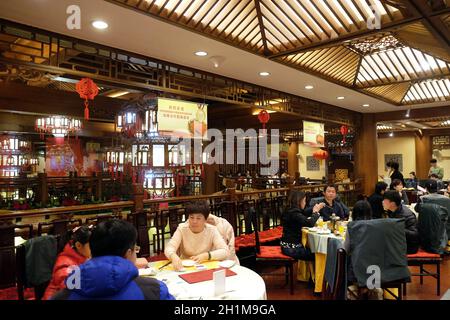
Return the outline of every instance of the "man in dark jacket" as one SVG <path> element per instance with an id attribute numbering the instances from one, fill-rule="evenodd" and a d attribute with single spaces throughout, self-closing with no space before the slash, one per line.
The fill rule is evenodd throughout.
<path id="1" fill-rule="evenodd" d="M 169 293 L 166 284 L 151 278 L 141 278 L 135 265 L 137 250 L 136 244 L 137 232 L 133 225 L 123 220 L 110 220 L 100 223 L 93 231 L 90 240 L 90 246 L 92 258 L 74 270 L 66 279 L 66 288 L 53 296 L 53 300 L 174 300 L 173 296 Z"/>
<path id="2" fill-rule="evenodd" d="M 309 206 L 305 211 L 306 216 L 311 216 L 314 210 L 316 204 L 319 204 L 319 214 L 323 217 L 323 221 L 329 221 L 333 213 L 334 213 L 342 219 L 349 217 L 349 209 L 342 202 L 337 199 L 337 189 L 335 185 L 330 184 L 325 187 L 323 193 L 324 197 L 315 198 L 311 199 Z"/>
<path id="3" fill-rule="evenodd" d="M 407 246 L 407 253 L 412 254 L 417 252 L 419 247 L 419 235 L 417 227 L 417 219 L 414 213 L 406 206 L 401 204 L 402 199 L 400 195 L 397 191 L 390 190 L 385 192 L 383 202 L 383 208 L 387 211 L 389 218 L 403 218 L 405 222 L 405 231 Z"/>
<path id="4" fill-rule="evenodd" d="M 383 202 L 383 196 L 388 186 L 385 182 L 378 182 L 375 186 L 375 192 L 368 198 L 368 202 L 369 202 L 372 209 L 372 218 L 376 219 L 377 218 L 382 218 L 384 213 Z"/>
<path id="5" fill-rule="evenodd" d="M 438 194 L 438 181 L 434 180 L 430 180 L 426 182 L 425 186 L 428 193 L 428 195 L 426 195 L 420 198 L 420 201 L 424 203 L 433 203 L 443 207 L 447 209 L 448 214 L 450 215 L 450 198 L 446 196 Z M 446 229 L 447 235 L 450 235 L 450 217 L 447 218 Z"/>

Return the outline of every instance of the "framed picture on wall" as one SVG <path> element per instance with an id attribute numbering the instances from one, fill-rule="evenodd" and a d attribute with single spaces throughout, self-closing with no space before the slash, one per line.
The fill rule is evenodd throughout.
<path id="1" fill-rule="evenodd" d="M 385 171 L 387 171 L 388 170 L 387 165 L 388 162 L 397 162 L 399 165 L 399 171 L 403 172 L 403 159 L 402 154 L 386 154 L 384 155 L 385 165 Z"/>
<path id="2" fill-rule="evenodd" d="M 316 159 L 312 156 L 307 156 L 306 159 L 306 167 L 307 171 L 320 171 L 320 164 L 319 160 Z"/>

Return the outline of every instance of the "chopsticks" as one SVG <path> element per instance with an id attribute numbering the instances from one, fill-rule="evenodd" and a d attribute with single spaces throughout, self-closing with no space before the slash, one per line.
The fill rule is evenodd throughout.
<path id="1" fill-rule="evenodd" d="M 169 265 L 173 262 L 171 261 L 168 262 L 162 266 L 157 269 L 160 270 Z"/>

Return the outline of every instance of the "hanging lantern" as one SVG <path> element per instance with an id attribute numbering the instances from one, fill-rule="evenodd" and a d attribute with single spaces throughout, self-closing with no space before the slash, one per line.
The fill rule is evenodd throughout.
<path id="1" fill-rule="evenodd" d="M 265 128 L 266 122 L 267 124 L 270 119 L 270 116 L 268 112 L 265 110 L 261 110 L 258 115 L 258 119 L 262 125 L 264 130 Z"/>
<path id="2" fill-rule="evenodd" d="M 35 126 L 35 130 L 39 132 L 42 138 L 45 133 L 53 134 L 56 137 L 62 138 L 70 134 L 79 132 L 82 128 L 82 124 L 80 120 L 57 115 L 59 116 L 53 116 L 42 118 L 36 119 Z"/>
<path id="3" fill-rule="evenodd" d="M 92 79 L 88 78 L 82 78 L 76 85 L 76 89 L 78 93 L 80 96 L 80 98 L 85 100 L 84 103 L 85 107 L 84 112 L 84 118 L 89 121 L 89 100 L 94 100 L 95 96 L 97 96 L 99 90 L 97 85 L 96 85 Z"/>
<path id="4" fill-rule="evenodd" d="M 313 157 L 318 160 L 324 160 L 328 158 L 328 152 L 324 150 L 318 150 L 313 153 Z"/>
<path id="5" fill-rule="evenodd" d="M 340 128 L 340 131 L 343 136 L 343 138 L 342 143 L 345 144 L 346 142 L 346 134 L 347 136 L 349 129 L 348 131 L 348 126 L 344 125 L 343 124 Z"/>

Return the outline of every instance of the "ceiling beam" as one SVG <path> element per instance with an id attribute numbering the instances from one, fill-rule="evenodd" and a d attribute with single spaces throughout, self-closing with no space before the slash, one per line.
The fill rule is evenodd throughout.
<path id="1" fill-rule="evenodd" d="M 263 22 L 262 13 L 261 11 L 260 0 L 254 0 L 258 19 L 259 29 L 260 27 L 260 32 L 264 47 L 264 55 L 267 56 L 271 55 L 272 53 L 269 49 L 267 44 L 267 40 L 265 32 L 265 28 Z"/>
<path id="2" fill-rule="evenodd" d="M 405 118 L 406 110 L 389 112 L 380 113 L 376 113 L 374 117 L 376 122 L 393 121 L 405 120 L 424 119 L 434 118 L 441 117 L 449 117 L 449 112 L 450 104 L 446 106 L 435 107 L 431 108 L 427 108 L 411 109 L 409 118 Z"/>

